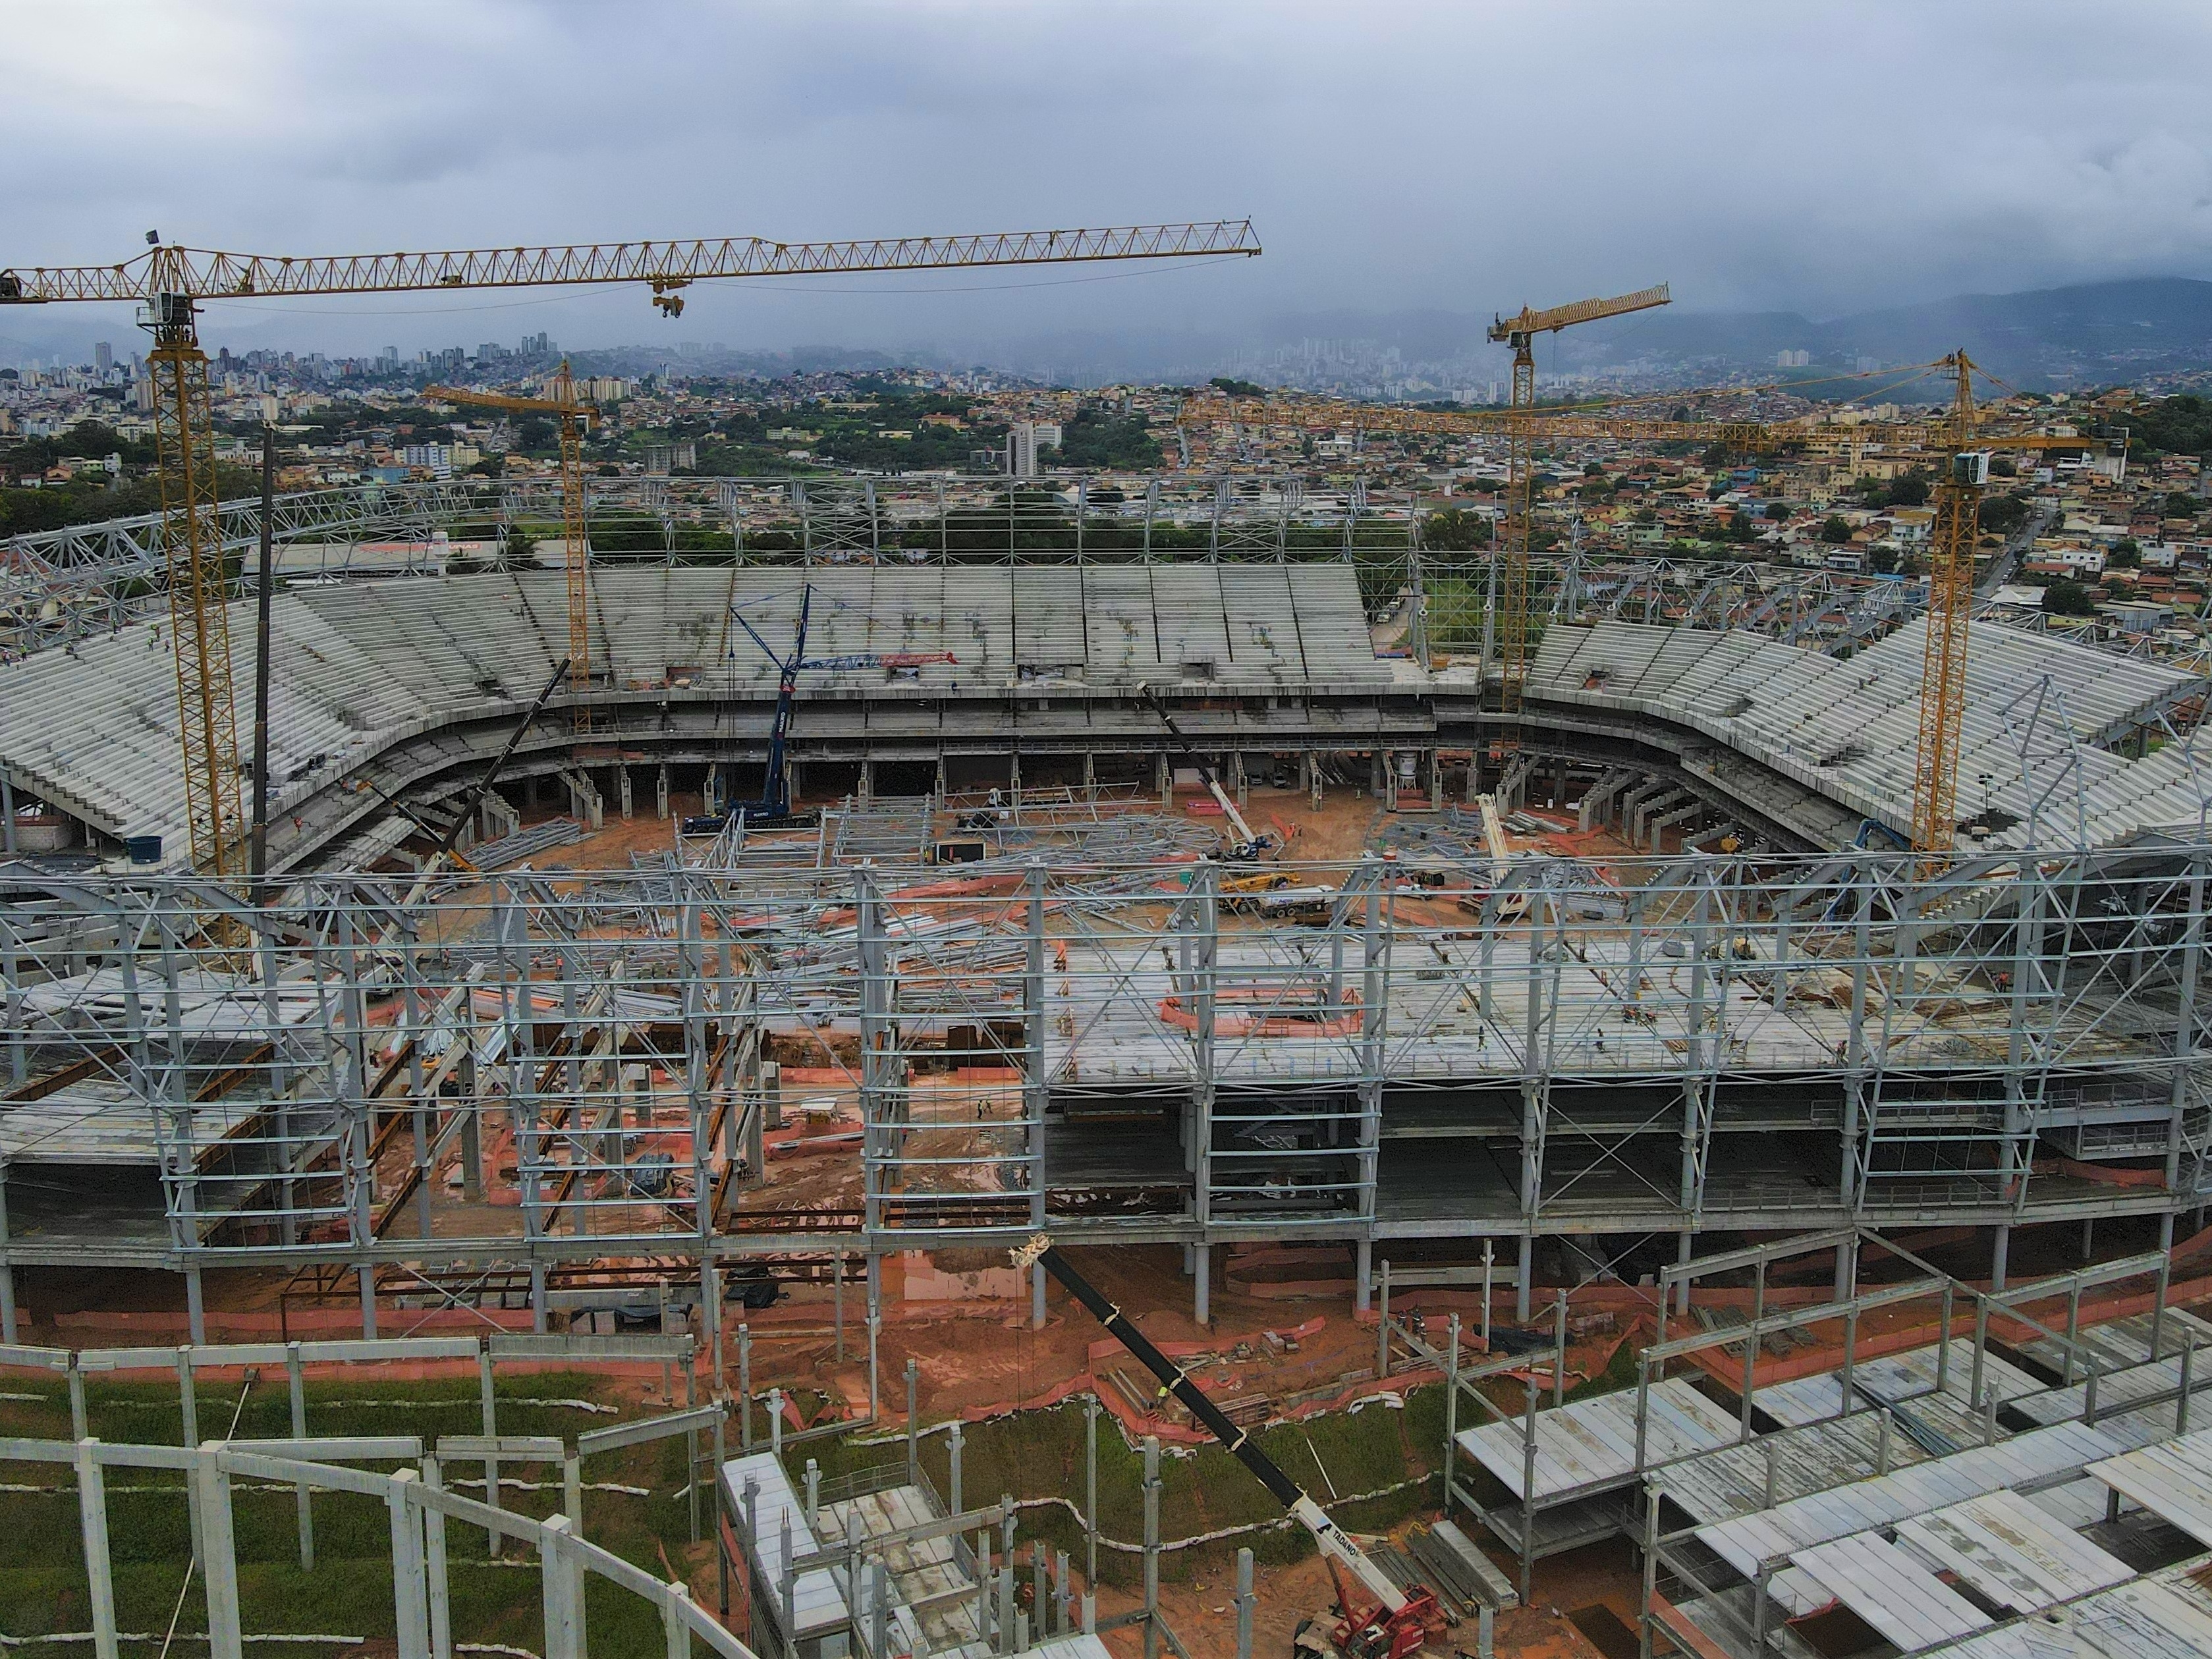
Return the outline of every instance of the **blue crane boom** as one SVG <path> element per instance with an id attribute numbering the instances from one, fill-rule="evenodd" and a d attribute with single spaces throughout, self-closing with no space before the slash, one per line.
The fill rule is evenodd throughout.
<path id="1" fill-rule="evenodd" d="M 808 661 L 805 655 L 811 620 L 811 582 L 804 585 L 793 642 L 789 655 L 781 659 L 740 611 L 733 607 L 730 616 L 779 669 L 779 684 L 771 728 L 766 775 L 760 799 L 731 803 L 723 816 L 753 821 L 790 817 L 791 805 L 784 785 L 784 763 L 793 716 L 798 673 L 804 668 L 826 665 Z"/>

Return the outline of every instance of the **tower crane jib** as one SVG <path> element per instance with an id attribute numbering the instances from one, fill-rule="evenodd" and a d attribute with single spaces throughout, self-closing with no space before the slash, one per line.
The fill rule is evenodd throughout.
<path id="1" fill-rule="evenodd" d="M 162 508 L 161 539 L 171 599 L 182 758 L 192 865 L 218 878 L 244 873 L 246 842 L 226 609 L 230 590 L 219 532 L 207 359 L 196 337 L 198 302 L 295 296 L 635 283 L 650 289 L 652 302 L 670 318 L 683 311 L 682 289 L 696 282 L 767 276 L 818 275 L 1257 255 L 1261 251 L 1248 220 L 787 243 L 751 237 L 303 257 L 200 251 L 148 236 L 149 251 L 111 265 L 0 267 L 0 306 L 77 302 L 135 302 L 155 341 L 150 355 Z M 570 568 L 573 674 L 588 674 L 588 651 L 576 644 L 582 538 L 580 488 L 564 494 Z M 580 471 L 580 423 L 563 420 L 563 477 Z"/>

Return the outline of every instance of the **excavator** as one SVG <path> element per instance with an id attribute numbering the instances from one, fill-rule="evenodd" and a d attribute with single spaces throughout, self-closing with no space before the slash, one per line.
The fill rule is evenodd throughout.
<path id="1" fill-rule="evenodd" d="M 1171 1395 L 1232 1455 L 1248 1468 L 1314 1539 L 1334 1584 L 1339 1617 L 1327 1631 L 1340 1659 L 1409 1659 L 1444 1628 L 1442 1611 L 1434 1592 L 1419 1584 L 1401 1589 L 1366 1556 L 1353 1540 L 1229 1418 L 1042 1233 L 1011 1252 L 1014 1266 L 1024 1271 L 1040 1267 L 1059 1282 L 1161 1382 L 1163 1395 Z M 1311 1642 L 1319 1627 L 1302 1627 L 1293 1651 L 1297 1659 L 1322 1651 Z"/>
<path id="2" fill-rule="evenodd" d="M 1206 762 L 1194 750 L 1155 687 L 1148 684 L 1142 686 L 1144 695 L 1184 755 L 1194 765 L 1230 824 L 1234 838 L 1224 856 L 1232 862 L 1255 862 L 1275 847 L 1274 838 L 1255 833 Z"/>

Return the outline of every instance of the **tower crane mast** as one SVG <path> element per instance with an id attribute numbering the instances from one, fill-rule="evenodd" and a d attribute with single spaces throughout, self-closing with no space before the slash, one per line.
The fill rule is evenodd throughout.
<path id="1" fill-rule="evenodd" d="M 836 241 L 783 242 L 750 237 L 304 257 L 263 255 L 189 248 L 148 233 L 148 252 L 111 265 L 0 267 L 0 305 L 135 301 L 154 342 L 148 362 L 153 382 L 162 514 L 161 538 L 169 586 L 191 855 L 194 866 L 220 878 L 245 872 L 246 845 L 228 623 L 228 579 L 220 531 L 207 362 L 197 333 L 200 302 L 315 295 L 641 283 L 665 317 L 681 314 L 684 289 L 701 280 L 1250 255 L 1261 252 L 1249 220 Z M 585 653 L 572 652 L 573 672 L 588 666 Z M 580 526 L 567 526 L 574 554 Z"/>
<path id="2" fill-rule="evenodd" d="M 492 408 L 507 412 L 547 414 L 559 421 L 564 551 L 569 641 L 568 678 L 572 696 L 572 728 L 581 733 L 590 729 L 590 709 L 583 696 L 591 684 L 587 515 L 581 453 L 583 430 L 598 412 L 595 407 L 577 398 L 569 363 L 564 359 L 547 386 L 551 396 L 535 398 L 435 385 L 424 387 L 423 396 L 463 405 Z"/>
<path id="3" fill-rule="evenodd" d="M 1494 564 L 1499 577 L 1494 628 L 1499 651 L 1499 710 L 1503 721 L 1501 749 L 1509 750 L 1518 746 L 1518 726 L 1530 644 L 1529 542 L 1533 475 L 1533 447 L 1527 429 L 1517 428 L 1510 433 L 1507 504 Z M 1672 297 L 1663 283 L 1611 299 L 1588 299 L 1537 312 L 1525 307 L 1512 319 L 1496 318 L 1486 337 L 1493 343 L 1508 344 L 1513 352 L 1510 407 L 1516 411 L 1533 411 L 1534 402 L 1533 343 L 1537 335 L 1584 323 L 1667 305 Z"/>
<path id="4" fill-rule="evenodd" d="M 1913 846 L 1930 868 L 1939 866 L 1955 840 L 1956 775 L 1964 710 L 1967 638 L 1981 502 L 1995 451 L 2081 451 L 2122 440 L 1987 426 L 1973 391 L 1978 366 L 1962 349 L 1921 368 L 1952 379 L 1951 405 L 1941 418 L 1824 425 L 1739 419 L 1689 421 L 1589 410 L 1538 416 L 1516 377 L 1515 405 L 1506 411 L 1420 409 L 1318 398 L 1192 397 L 1177 415 L 1185 429 L 1220 421 L 1255 427 L 1505 435 L 1510 442 L 1514 469 L 1497 561 L 1503 590 L 1492 611 L 1503 651 L 1501 707 L 1506 717 L 1505 747 L 1511 746 L 1531 629 L 1528 576 L 1529 451 L 1538 442 L 1597 439 L 1654 442 L 1691 441 L 1756 454 L 1844 437 L 1854 445 L 1874 442 L 1899 454 L 1924 453 L 1935 462 L 1928 616 L 1915 771 Z M 1631 310 L 1664 301 L 1664 287 L 1613 301 L 1588 301 L 1498 321 L 1491 335 L 1515 345 L 1517 366 L 1534 333 L 1617 312 L 1587 308 L 1614 306 Z"/>

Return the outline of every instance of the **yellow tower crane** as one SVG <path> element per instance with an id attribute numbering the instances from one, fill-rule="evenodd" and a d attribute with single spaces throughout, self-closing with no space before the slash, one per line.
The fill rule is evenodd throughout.
<path id="1" fill-rule="evenodd" d="M 1683 421 L 1583 410 L 1542 416 L 1524 406 L 1506 411 L 1425 410 L 1306 398 L 1230 398 L 1209 393 L 1188 399 L 1177 418 L 1187 428 L 1224 422 L 1256 428 L 1505 435 L 1516 461 L 1518 532 L 1504 531 L 1495 630 L 1505 649 L 1506 747 L 1511 746 L 1528 638 L 1526 459 L 1535 443 L 1600 438 L 1627 441 L 1692 441 L 1753 454 L 1834 440 L 1879 443 L 1897 453 L 1926 453 L 1936 461 L 1929 600 L 1914 795 L 1914 846 L 1927 867 L 1938 867 L 1955 839 L 1956 771 L 1964 714 L 1967 636 L 1982 497 L 1995 452 L 2084 451 L 2106 441 L 2086 434 L 1990 429 L 1984 423 L 1972 389 L 1977 366 L 1960 350 L 1922 368 L 1948 373 L 1955 385 L 1950 409 L 1942 420 L 1834 424 L 1736 420 Z M 1512 666 L 1514 641 L 1522 645 L 1520 663 Z M 1522 318 L 1498 325 L 1512 333 Z M 1700 395 L 1670 394 L 1669 402 Z M 1760 388 L 1722 388 L 1731 394 Z"/>
<path id="2" fill-rule="evenodd" d="M 584 429 L 598 412 L 594 406 L 576 398 L 569 362 L 564 359 L 547 385 L 549 397 L 533 398 L 435 385 L 424 387 L 423 396 L 457 404 L 492 408 L 507 412 L 549 414 L 559 422 L 563 533 L 569 640 L 568 679 L 572 696 L 573 730 L 586 733 L 591 728 L 591 712 L 583 695 L 591 686 L 587 518 L 581 449 Z"/>
<path id="3" fill-rule="evenodd" d="M 1954 387 L 1949 410 L 1930 440 L 1939 461 L 1931 492 L 1936 514 L 1930 527 L 1928 608 L 1915 777 L 1913 844 L 1924 869 L 1940 868 L 1956 840 L 1956 770 L 1963 732 L 1969 620 L 1974 600 L 1975 556 L 1979 538 L 1979 510 L 1996 450 L 2081 450 L 2094 442 L 2083 435 L 1985 431 L 1972 383 L 1978 367 L 1961 348 L 1930 366 L 1950 374 Z"/>
<path id="4" fill-rule="evenodd" d="M 684 288 L 704 280 L 1259 254 L 1249 222 L 1240 221 L 789 244 L 752 237 L 312 257 L 269 256 L 191 249 L 148 234 L 148 252 L 109 265 L 0 268 L 0 305 L 86 302 L 135 302 L 155 342 L 148 361 L 154 389 L 162 514 L 161 538 L 168 580 L 191 859 L 198 868 L 220 878 L 244 873 L 246 843 L 226 605 L 231 585 L 220 525 L 206 359 L 197 337 L 199 303 L 312 295 L 641 283 L 665 316 L 681 313 Z"/>
<path id="5" fill-rule="evenodd" d="M 1493 320 L 1487 338 L 1510 346 L 1514 354 L 1511 398 L 1505 413 L 1401 410 L 1326 399 L 1250 400 L 1203 394 L 1187 400 L 1180 418 L 1186 428 L 1211 421 L 1233 421 L 1249 425 L 1312 426 L 1323 423 L 1370 430 L 1492 432 L 1507 436 L 1509 451 L 1507 501 L 1493 557 L 1498 588 L 1489 615 L 1498 652 L 1502 750 L 1517 746 L 1517 728 L 1531 635 L 1528 549 L 1533 485 L 1533 445 L 1541 437 L 1611 436 L 1653 439 L 1693 437 L 1704 441 L 1748 442 L 1764 428 L 1749 423 L 1694 423 L 1611 418 L 1539 417 L 1534 413 L 1534 338 L 1541 334 L 1671 303 L 1667 283 L 1622 295 L 1586 300 Z"/>
<path id="6" fill-rule="evenodd" d="M 1510 432 L 1507 502 L 1494 562 L 1499 576 L 1494 627 L 1498 649 L 1502 749 L 1516 748 L 1530 639 L 1528 552 L 1533 483 L 1533 446 L 1528 431 L 1517 426 Z M 1585 300 L 1537 312 L 1525 307 L 1515 317 L 1495 319 L 1487 337 L 1493 343 L 1509 344 L 1513 353 L 1510 408 L 1516 413 L 1533 411 L 1534 398 L 1534 340 L 1539 334 L 1558 331 L 1570 326 L 1670 304 L 1668 285 L 1664 283 L 1610 299 Z"/>

